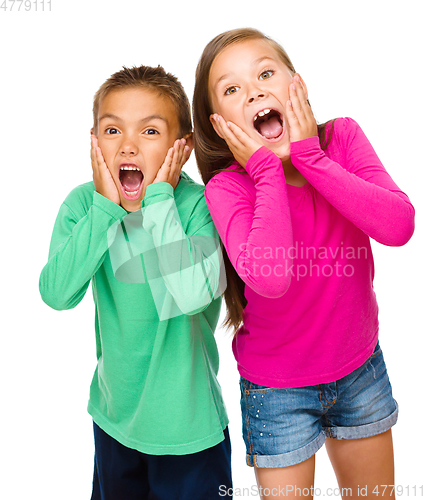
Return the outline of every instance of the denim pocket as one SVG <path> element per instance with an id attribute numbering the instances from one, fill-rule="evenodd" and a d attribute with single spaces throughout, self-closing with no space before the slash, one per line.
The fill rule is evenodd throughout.
<path id="1" fill-rule="evenodd" d="M 373 352 L 369 359 L 373 359 L 381 354 L 381 348 L 379 344 L 379 342 L 378 341 Z"/>
<path id="2" fill-rule="evenodd" d="M 240 385 L 242 392 L 246 395 L 259 394 L 263 394 L 276 391 L 280 389 L 260 385 L 253 383 L 249 381 L 243 377 L 240 377 Z"/>

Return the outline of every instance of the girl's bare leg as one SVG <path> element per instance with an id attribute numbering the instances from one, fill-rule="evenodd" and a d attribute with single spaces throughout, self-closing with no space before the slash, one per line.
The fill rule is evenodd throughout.
<path id="1" fill-rule="evenodd" d="M 302 498 L 309 500 L 313 499 L 313 494 L 315 466 L 315 455 L 301 463 L 292 466 L 280 468 L 255 468 L 256 479 L 260 490 L 262 500 L 282 498 L 291 499 Z"/>
<path id="2" fill-rule="evenodd" d="M 338 483 L 342 494 L 342 498 L 362 498 L 368 500 L 377 500 L 378 497 L 395 499 L 395 494 L 393 490 L 394 480 L 394 463 L 393 446 L 391 429 L 381 434 L 368 438 L 348 440 L 326 439 L 326 448 L 337 478 Z"/>

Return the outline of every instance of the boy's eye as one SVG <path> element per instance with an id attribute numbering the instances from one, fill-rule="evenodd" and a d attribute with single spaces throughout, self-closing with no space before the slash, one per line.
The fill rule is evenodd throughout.
<path id="1" fill-rule="evenodd" d="M 105 133 L 110 135 L 113 134 L 117 134 L 119 133 L 117 129 L 110 127 L 105 130 Z"/>
<path id="2" fill-rule="evenodd" d="M 263 72 L 259 75 L 259 79 L 261 80 L 264 80 L 269 78 L 273 75 L 273 71 L 272 70 L 268 70 Z"/>
<path id="3" fill-rule="evenodd" d="M 144 130 L 144 134 L 149 135 L 154 135 L 160 133 L 157 130 L 153 129 L 149 129 L 145 131 Z"/>
<path id="4" fill-rule="evenodd" d="M 230 86 L 232 87 L 228 87 L 225 91 L 225 95 L 230 95 L 236 93 L 239 89 L 239 87 L 237 86 Z"/>

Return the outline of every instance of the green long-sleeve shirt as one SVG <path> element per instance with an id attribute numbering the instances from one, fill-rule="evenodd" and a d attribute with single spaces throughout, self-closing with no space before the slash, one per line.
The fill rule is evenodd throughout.
<path id="1" fill-rule="evenodd" d="M 228 421 L 217 377 L 219 362 L 214 333 L 220 310 L 220 295 L 224 289 L 222 266 L 217 234 L 204 200 L 204 189 L 183 172 L 175 191 L 167 182 L 148 185 L 141 211 L 128 214 L 124 209 L 97 193 L 92 182 L 79 186 L 70 193 L 61 207 L 53 229 L 48 262 L 40 275 L 40 291 L 43 299 L 49 306 L 59 310 L 73 308 L 81 301 L 91 280 L 95 309 L 95 326 L 97 350 L 97 366 L 92 380 L 88 410 L 97 425 L 122 444 L 148 454 L 189 454 L 211 447 L 223 440 L 223 431 Z"/>

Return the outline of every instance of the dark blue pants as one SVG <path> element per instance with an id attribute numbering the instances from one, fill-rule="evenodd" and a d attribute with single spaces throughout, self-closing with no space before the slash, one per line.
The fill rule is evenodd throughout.
<path id="1" fill-rule="evenodd" d="M 184 455 L 148 455 L 122 445 L 94 424 L 95 450 L 95 461 L 92 500 L 214 500 L 232 498 L 232 495 L 226 496 L 225 492 L 232 491 L 231 466 L 231 448 L 228 427 L 224 431 L 225 440 L 213 447 L 194 454 Z"/>

